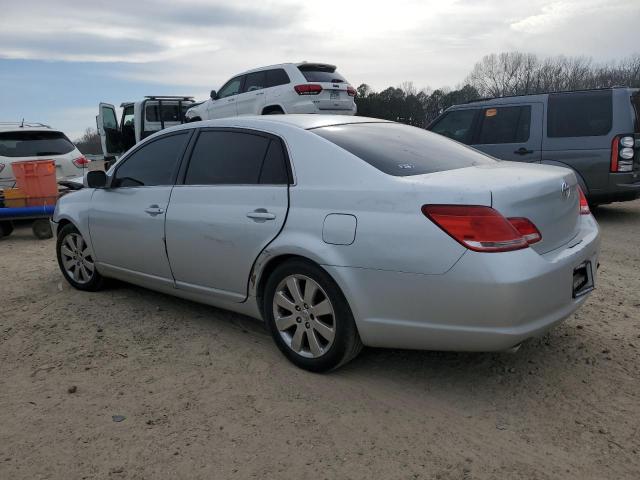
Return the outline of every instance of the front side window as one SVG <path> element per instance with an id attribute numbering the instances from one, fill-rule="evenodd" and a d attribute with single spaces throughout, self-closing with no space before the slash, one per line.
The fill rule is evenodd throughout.
<path id="1" fill-rule="evenodd" d="M 310 131 L 328 140 L 361 159 L 384 173 L 395 176 L 404 176 L 419 175 L 486 164 L 494 164 L 496 160 L 473 149 L 450 141 L 440 136 L 419 128 L 391 122 L 347 124 L 310 129 Z"/>
<path id="2" fill-rule="evenodd" d="M 287 184 L 287 177 L 284 154 L 280 142 L 269 138 L 248 133 L 231 131 L 202 131 L 199 136 L 191 156 L 185 179 L 185 185 L 224 185 L 234 184 L 238 185 L 257 184 Z"/>
<path id="3" fill-rule="evenodd" d="M 55 155 L 62 155 L 73 151 L 75 147 L 71 141 L 61 132 L 51 131 L 26 131 L 4 132 L 0 132 L 0 156 L 9 157 L 29 157 Z"/>
<path id="4" fill-rule="evenodd" d="M 266 71 L 261 71 L 248 74 L 246 77 L 243 92 L 250 92 L 262 89 L 266 87 Z"/>
<path id="5" fill-rule="evenodd" d="M 531 106 L 516 106 L 487 108 L 482 110 L 480 125 L 477 137 L 472 144 L 493 144 L 516 143 L 523 143 L 528 141 L 530 135 L 531 113 Z"/>
<path id="6" fill-rule="evenodd" d="M 175 173 L 181 156 L 190 134 L 186 131 L 176 134 L 164 136 L 143 145 L 126 158 L 116 171 L 112 184 L 113 188 L 126 187 L 172 185 Z"/>
<path id="7" fill-rule="evenodd" d="M 241 93 L 240 92 L 242 84 L 242 76 L 239 76 L 232 79 L 223 86 L 217 94 L 217 98 L 223 98 Z"/>
<path id="8" fill-rule="evenodd" d="M 473 126 L 475 117 L 478 109 L 467 109 L 465 110 L 456 110 L 446 113 L 430 130 L 434 132 L 465 144 L 470 144 Z"/>
<path id="9" fill-rule="evenodd" d="M 550 94 L 548 95 L 547 137 L 572 137 L 599 136 L 608 134 L 612 127 L 612 90 L 603 90 L 599 91 Z"/>
<path id="10" fill-rule="evenodd" d="M 102 106 L 103 127 L 106 129 L 117 129 L 118 127 L 116 116 L 113 108 L 106 106 Z"/>
<path id="11" fill-rule="evenodd" d="M 124 127 L 129 126 L 133 126 L 134 122 L 134 108 L 133 106 L 129 106 L 124 108 L 123 113 L 122 126 Z"/>

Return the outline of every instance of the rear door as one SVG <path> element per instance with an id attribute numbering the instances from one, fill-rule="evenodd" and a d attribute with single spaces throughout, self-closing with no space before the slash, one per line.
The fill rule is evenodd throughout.
<path id="1" fill-rule="evenodd" d="M 166 245 L 171 268 L 178 288 L 214 296 L 223 300 L 241 302 L 246 298 L 249 277 L 254 262 L 260 253 L 277 235 L 284 224 L 288 208 L 288 172 L 286 156 L 281 140 L 272 136 L 234 129 L 205 129 L 200 132 L 185 171 L 183 184 L 176 185 L 172 193 L 166 221 Z"/>
<path id="2" fill-rule="evenodd" d="M 112 157 L 120 155 L 123 151 L 121 133 L 117 120 L 115 108 L 113 105 L 105 103 L 99 103 L 99 115 L 96 117 L 97 129 L 101 139 L 102 152 L 105 157 Z"/>
<path id="3" fill-rule="evenodd" d="M 265 105 L 265 90 L 267 86 L 267 78 L 266 71 L 259 71 L 247 74 L 242 92 L 236 96 L 236 101 L 237 115 L 256 115 L 261 114 L 262 110 Z"/>
<path id="4" fill-rule="evenodd" d="M 319 84 L 323 90 L 312 99 L 319 110 L 353 110 L 354 97 L 350 95 L 348 89 L 351 85 L 347 81 L 341 74 L 336 71 L 336 67 L 332 65 L 320 64 L 302 64 L 297 67 L 309 84 Z"/>
<path id="5" fill-rule="evenodd" d="M 481 108 L 476 128 L 471 143 L 473 147 L 499 159 L 532 163 L 541 161 L 543 112 L 543 103 L 524 103 L 522 104 L 513 104 Z"/>

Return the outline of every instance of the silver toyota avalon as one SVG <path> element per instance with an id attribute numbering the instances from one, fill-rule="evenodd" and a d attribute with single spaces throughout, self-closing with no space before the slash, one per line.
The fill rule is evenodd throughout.
<path id="1" fill-rule="evenodd" d="M 181 125 L 155 134 L 131 149 L 107 172 L 90 172 L 84 181 L 88 187 L 60 198 L 53 220 L 59 265 L 66 280 L 80 290 L 98 291 L 106 278 L 115 278 L 177 296 L 221 307 L 264 320 L 281 352 L 297 366 L 316 372 L 336 368 L 356 356 L 363 346 L 468 351 L 504 351 L 548 330 L 576 310 L 595 286 L 600 234 L 573 172 L 564 168 L 499 161 L 437 134 L 392 122 L 355 117 L 289 115 L 224 119 Z"/>

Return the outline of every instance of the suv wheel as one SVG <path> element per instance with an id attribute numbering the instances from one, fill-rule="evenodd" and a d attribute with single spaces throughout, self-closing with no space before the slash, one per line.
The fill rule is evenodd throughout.
<path id="1" fill-rule="evenodd" d="M 300 260 L 293 260 L 284 263 L 277 267 L 266 282 L 263 309 L 266 322 L 278 347 L 289 360 L 297 366 L 310 371 L 322 372 L 337 368 L 354 358 L 363 347 L 350 309 L 340 289 L 329 275 L 322 269 L 308 262 Z"/>
<path id="2" fill-rule="evenodd" d="M 58 235 L 56 249 L 59 266 L 61 271 L 67 282 L 77 289 L 87 291 L 96 291 L 101 289 L 104 283 L 104 278 L 96 271 L 93 255 L 84 239 L 78 230 L 71 224 L 67 224 L 60 231 Z"/>

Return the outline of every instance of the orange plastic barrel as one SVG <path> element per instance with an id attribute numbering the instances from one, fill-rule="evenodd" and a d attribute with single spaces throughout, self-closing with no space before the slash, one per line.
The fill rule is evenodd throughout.
<path id="1" fill-rule="evenodd" d="M 17 187 L 20 188 L 28 199 L 27 204 L 33 206 L 51 204 L 55 203 L 58 192 L 56 177 L 56 169 L 54 160 L 32 160 L 15 162 L 11 164 L 16 181 Z"/>

